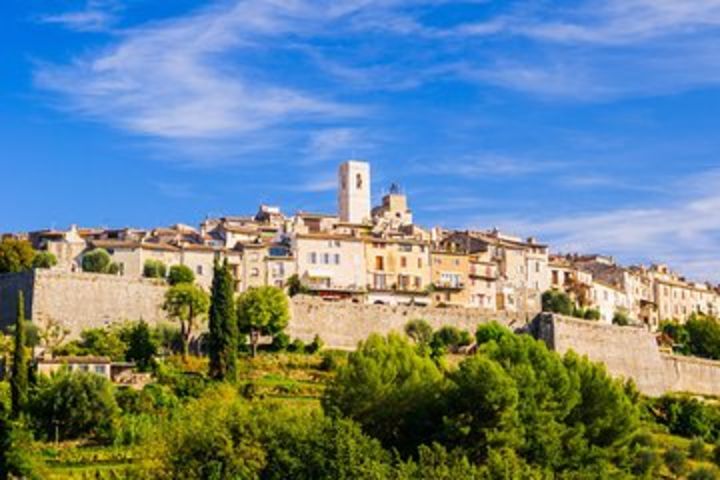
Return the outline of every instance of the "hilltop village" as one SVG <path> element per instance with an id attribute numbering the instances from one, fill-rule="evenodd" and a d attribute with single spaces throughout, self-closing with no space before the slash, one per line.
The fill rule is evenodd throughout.
<path id="1" fill-rule="evenodd" d="M 533 315 L 541 310 L 541 294 L 553 288 L 568 294 L 582 306 L 598 310 L 601 322 L 610 323 L 619 314 L 653 331 L 662 320 L 675 319 L 684 321 L 695 312 L 714 314 L 720 313 L 720 286 L 689 282 L 663 265 L 623 267 L 611 258 L 599 255 L 550 255 L 549 247 L 533 238 L 520 238 L 496 231 L 450 230 L 438 227 L 427 229 L 415 224 L 407 196 L 394 184 L 378 206 L 371 208 L 370 164 L 360 161 L 347 161 L 338 168 L 338 213 L 331 214 L 300 212 L 288 217 L 277 207 L 262 205 L 254 216 L 207 218 L 197 228 L 182 224 L 149 230 L 132 228 L 112 229 L 71 227 L 67 230 L 44 230 L 3 236 L 28 239 L 36 250 L 51 252 L 57 260 L 54 270 L 80 273 L 84 255 L 101 248 L 111 256 L 116 275 L 129 278 L 143 277 L 148 262 L 161 262 L 167 266 L 182 264 L 193 270 L 200 285 L 210 288 L 214 260 L 226 258 L 233 271 L 237 293 L 256 286 L 271 285 L 285 288 L 293 282 L 304 291 L 328 300 L 348 300 L 356 303 L 468 308 Z"/>

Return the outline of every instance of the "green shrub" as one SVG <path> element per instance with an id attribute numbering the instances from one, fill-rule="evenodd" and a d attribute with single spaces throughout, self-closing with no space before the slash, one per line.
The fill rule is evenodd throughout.
<path id="1" fill-rule="evenodd" d="M 339 367 L 347 363 L 348 352 L 337 350 L 324 350 L 322 353 L 322 358 L 319 367 L 320 370 L 327 371 L 335 371 Z"/>
<path id="2" fill-rule="evenodd" d="M 324 343 L 320 337 L 317 333 L 314 337 L 312 342 L 306 346 L 305 351 L 305 352 L 309 354 L 313 354 L 318 352 L 323 348 L 324 344 Z"/>
<path id="3" fill-rule="evenodd" d="M 143 269 L 143 276 L 147 278 L 165 278 L 167 270 L 166 265 L 162 261 L 150 259 L 145 261 Z"/>
<path id="4" fill-rule="evenodd" d="M 568 316 L 572 316 L 575 310 L 575 302 L 566 293 L 553 289 L 543 293 L 541 298 L 543 311 L 546 312 L 556 313 Z"/>
<path id="5" fill-rule="evenodd" d="M 288 346 L 287 350 L 290 352 L 297 353 L 304 353 L 305 351 L 305 345 L 302 340 L 298 339 L 296 339 Z"/>
<path id="6" fill-rule="evenodd" d="M 646 447 L 640 447 L 634 454 L 631 466 L 631 471 L 634 475 L 642 477 L 654 477 L 654 475 L 662 464 L 662 459 L 655 449 Z"/>
<path id="7" fill-rule="evenodd" d="M 40 381 L 31 401 L 32 418 L 36 423 L 37 429 L 49 439 L 54 438 L 56 431 L 60 439 L 73 439 L 87 436 L 103 439 L 111 439 L 120 411 L 113 392 L 113 385 L 104 377 L 93 373 L 75 372 L 62 372 L 50 377 L 40 377 Z"/>
<path id="8" fill-rule="evenodd" d="M 424 346 L 428 345 L 432 338 L 433 330 L 430 324 L 425 319 L 415 319 L 407 322 L 404 328 L 406 335 L 414 341 L 417 345 Z"/>
<path id="9" fill-rule="evenodd" d="M 583 317 L 584 319 L 596 321 L 601 319 L 601 314 L 599 310 L 595 308 L 589 308 L 585 310 Z"/>
<path id="10" fill-rule="evenodd" d="M 52 253 L 47 251 L 40 251 L 34 256 L 32 264 L 33 268 L 46 269 L 52 268 L 57 265 L 57 260 L 56 256 Z"/>
<path id="11" fill-rule="evenodd" d="M 612 320 L 612 323 L 619 326 L 626 326 L 630 324 L 630 319 L 626 311 L 617 310 L 615 313 Z"/>
<path id="12" fill-rule="evenodd" d="M 707 454 L 705 446 L 705 442 L 700 438 L 694 438 L 690 443 L 688 447 L 688 455 L 690 459 L 697 460 L 703 460 L 706 458 Z"/>
<path id="13" fill-rule="evenodd" d="M 712 459 L 715 464 L 719 466 L 720 466 L 720 442 L 713 447 L 712 455 Z"/>
<path id="14" fill-rule="evenodd" d="M 709 467 L 703 466 L 696 469 L 687 476 L 688 480 L 718 480 L 718 475 L 717 470 Z"/>
<path id="15" fill-rule="evenodd" d="M 111 258 L 109 254 L 105 249 L 100 248 L 96 248 L 83 255 L 81 263 L 82 270 L 85 272 L 94 273 L 107 273 L 109 267 L 111 262 Z"/>
<path id="16" fill-rule="evenodd" d="M 290 337 L 284 332 L 279 332 L 273 336 L 273 338 L 270 349 L 275 352 L 279 352 L 282 351 L 287 350 L 290 344 Z"/>
<path id="17" fill-rule="evenodd" d="M 670 472 L 677 476 L 684 474 L 687 468 L 687 461 L 685 453 L 678 448 L 673 446 L 664 452 L 663 459 L 665 464 Z"/>
<path id="18" fill-rule="evenodd" d="M 169 284 L 173 286 L 182 283 L 195 283 L 195 275 L 193 271 L 188 266 L 184 265 L 174 265 L 170 267 L 167 278 Z"/>
<path id="19" fill-rule="evenodd" d="M 475 337 L 477 345 L 481 345 L 491 341 L 497 342 L 504 336 L 512 334 L 510 330 L 499 323 L 495 321 L 493 321 L 487 324 L 483 324 L 478 326 Z"/>

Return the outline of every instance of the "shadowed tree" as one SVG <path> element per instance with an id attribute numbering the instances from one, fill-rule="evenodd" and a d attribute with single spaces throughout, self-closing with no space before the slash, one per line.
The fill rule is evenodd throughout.
<path id="1" fill-rule="evenodd" d="M 15 327 L 15 336 L 13 360 L 10 383 L 11 383 L 12 413 L 15 418 L 19 417 L 26 409 L 28 400 L 28 360 L 27 351 L 25 345 L 25 317 L 24 312 L 25 308 L 24 299 L 24 294 L 20 290 L 18 297 L 17 313 Z"/>
<path id="2" fill-rule="evenodd" d="M 209 373 L 212 378 L 219 380 L 234 380 L 236 376 L 236 370 L 238 335 L 234 296 L 233 279 L 226 259 L 221 265 L 217 260 L 214 267 L 214 274 L 211 292 L 211 299 L 209 313 L 209 323 L 208 346 L 210 359 L 209 366 Z"/>

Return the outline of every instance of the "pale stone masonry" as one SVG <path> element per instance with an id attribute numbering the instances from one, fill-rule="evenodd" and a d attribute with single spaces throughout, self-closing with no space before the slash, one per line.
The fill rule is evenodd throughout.
<path id="1" fill-rule="evenodd" d="M 121 278 L 141 280 L 146 261 L 157 260 L 168 266 L 185 265 L 195 273 L 198 283 L 209 290 L 215 260 L 227 260 L 233 273 L 237 293 L 262 285 L 285 287 L 293 275 L 315 294 L 329 300 L 347 299 L 365 304 L 467 307 L 516 314 L 529 319 L 541 310 L 541 294 L 552 288 L 567 292 L 583 307 L 599 309 L 602 323 L 611 323 L 618 313 L 649 329 L 656 329 L 661 321 L 671 319 L 685 321 L 694 313 L 720 314 L 720 289 L 714 285 L 689 282 L 664 266 L 619 266 L 612 258 L 595 255 L 550 255 L 549 246 L 530 238 L 525 239 L 498 231 L 429 229 L 415 224 L 408 197 L 393 183 L 377 207 L 371 209 L 371 172 L 369 163 L 355 160 L 343 163 L 338 170 L 338 212 L 328 213 L 299 212 L 288 217 L 277 207 L 262 204 L 255 215 L 206 218 L 197 228 L 183 224 L 151 229 L 131 228 L 80 228 L 73 226 L 66 230 L 47 230 L 13 235 L 29 239 L 36 249 L 52 252 L 59 261 L 53 272 L 80 272 L 83 256 L 94 248 L 106 249 L 119 268 Z"/>

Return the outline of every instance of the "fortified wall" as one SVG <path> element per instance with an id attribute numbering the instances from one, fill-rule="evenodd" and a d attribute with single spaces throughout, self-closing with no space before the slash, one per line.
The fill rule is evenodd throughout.
<path id="1" fill-rule="evenodd" d="M 24 291 L 26 317 L 42 326 L 52 319 L 70 329 L 71 337 L 77 337 L 83 329 L 102 326 L 118 321 L 143 319 L 152 324 L 166 320 L 162 307 L 166 284 L 157 281 L 96 274 L 36 270 L 18 274 L 0 275 L 0 327 L 5 328 L 14 322 L 17 310 L 18 291 Z M 636 327 L 620 327 L 541 313 L 530 326 L 531 332 L 561 354 L 571 349 L 593 361 L 604 363 L 611 375 L 633 379 L 642 393 L 653 396 L 669 392 L 688 392 L 701 395 L 720 396 L 720 362 L 661 353 L 652 333 Z M 288 335 L 309 341 L 318 333 L 328 347 L 352 349 L 371 333 L 387 334 L 391 331 L 401 332 L 408 321 L 420 318 L 427 320 L 434 328 L 451 325 L 472 331 L 480 324 L 495 320 L 513 329 L 527 327 L 528 317 L 523 314 L 512 314 L 476 309 L 373 305 L 345 302 L 328 302 L 315 297 L 297 296 L 291 300 L 292 317 L 288 329 Z"/>
<path id="2" fill-rule="evenodd" d="M 26 317 L 39 325 L 46 325 L 48 321 L 58 322 L 70 330 L 70 338 L 77 337 L 83 329 L 103 326 L 118 321 L 142 319 L 152 324 L 164 319 L 165 315 L 161 308 L 166 287 L 161 283 L 146 279 L 134 279 L 102 274 L 76 273 L 38 269 L 31 272 L 0 276 L 0 327 L 6 327 L 14 322 L 17 309 L 18 290 L 23 290 L 26 301 Z"/>
<path id="3" fill-rule="evenodd" d="M 657 344 L 654 334 L 644 329 L 635 327 L 622 327 L 575 319 L 549 314 L 541 314 L 535 319 L 532 330 L 535 335 L 547 343 L 550 348 L 560 353 L 572 350 L 581 355 L 585 355 L 591 360 L 605 364 L 609 372 L 614 376 L 633 380 L 641 392 L 650 396 L 656 396 L 671 392 L 685 392 L 700 395 L 715 396 L 720 395 L 720 362 L 697 358 L 662 353 Z"/>
<path id="4" fill-rule="evenodd" d="M 327 302 L 315 297 L 305 296 L 296 296 L 291 300 L 292 318 L 288 328 L 288 335 L 309 341 L 318 333 L 327 346 L 352 349 L 356 347 L 358 342 L 365 339 L 371 333 L 387 334 L 392 331 L 402 332 L 405 325 L 409 320 L 424 319 L 434 328 L 451 325 L 474 332 L 479 324 L 497 321 L 512 328 L 523 327 L 527 322 L 525 315 L 466 308 L 441 308 L 363 304 L 347 302 Z"/>

